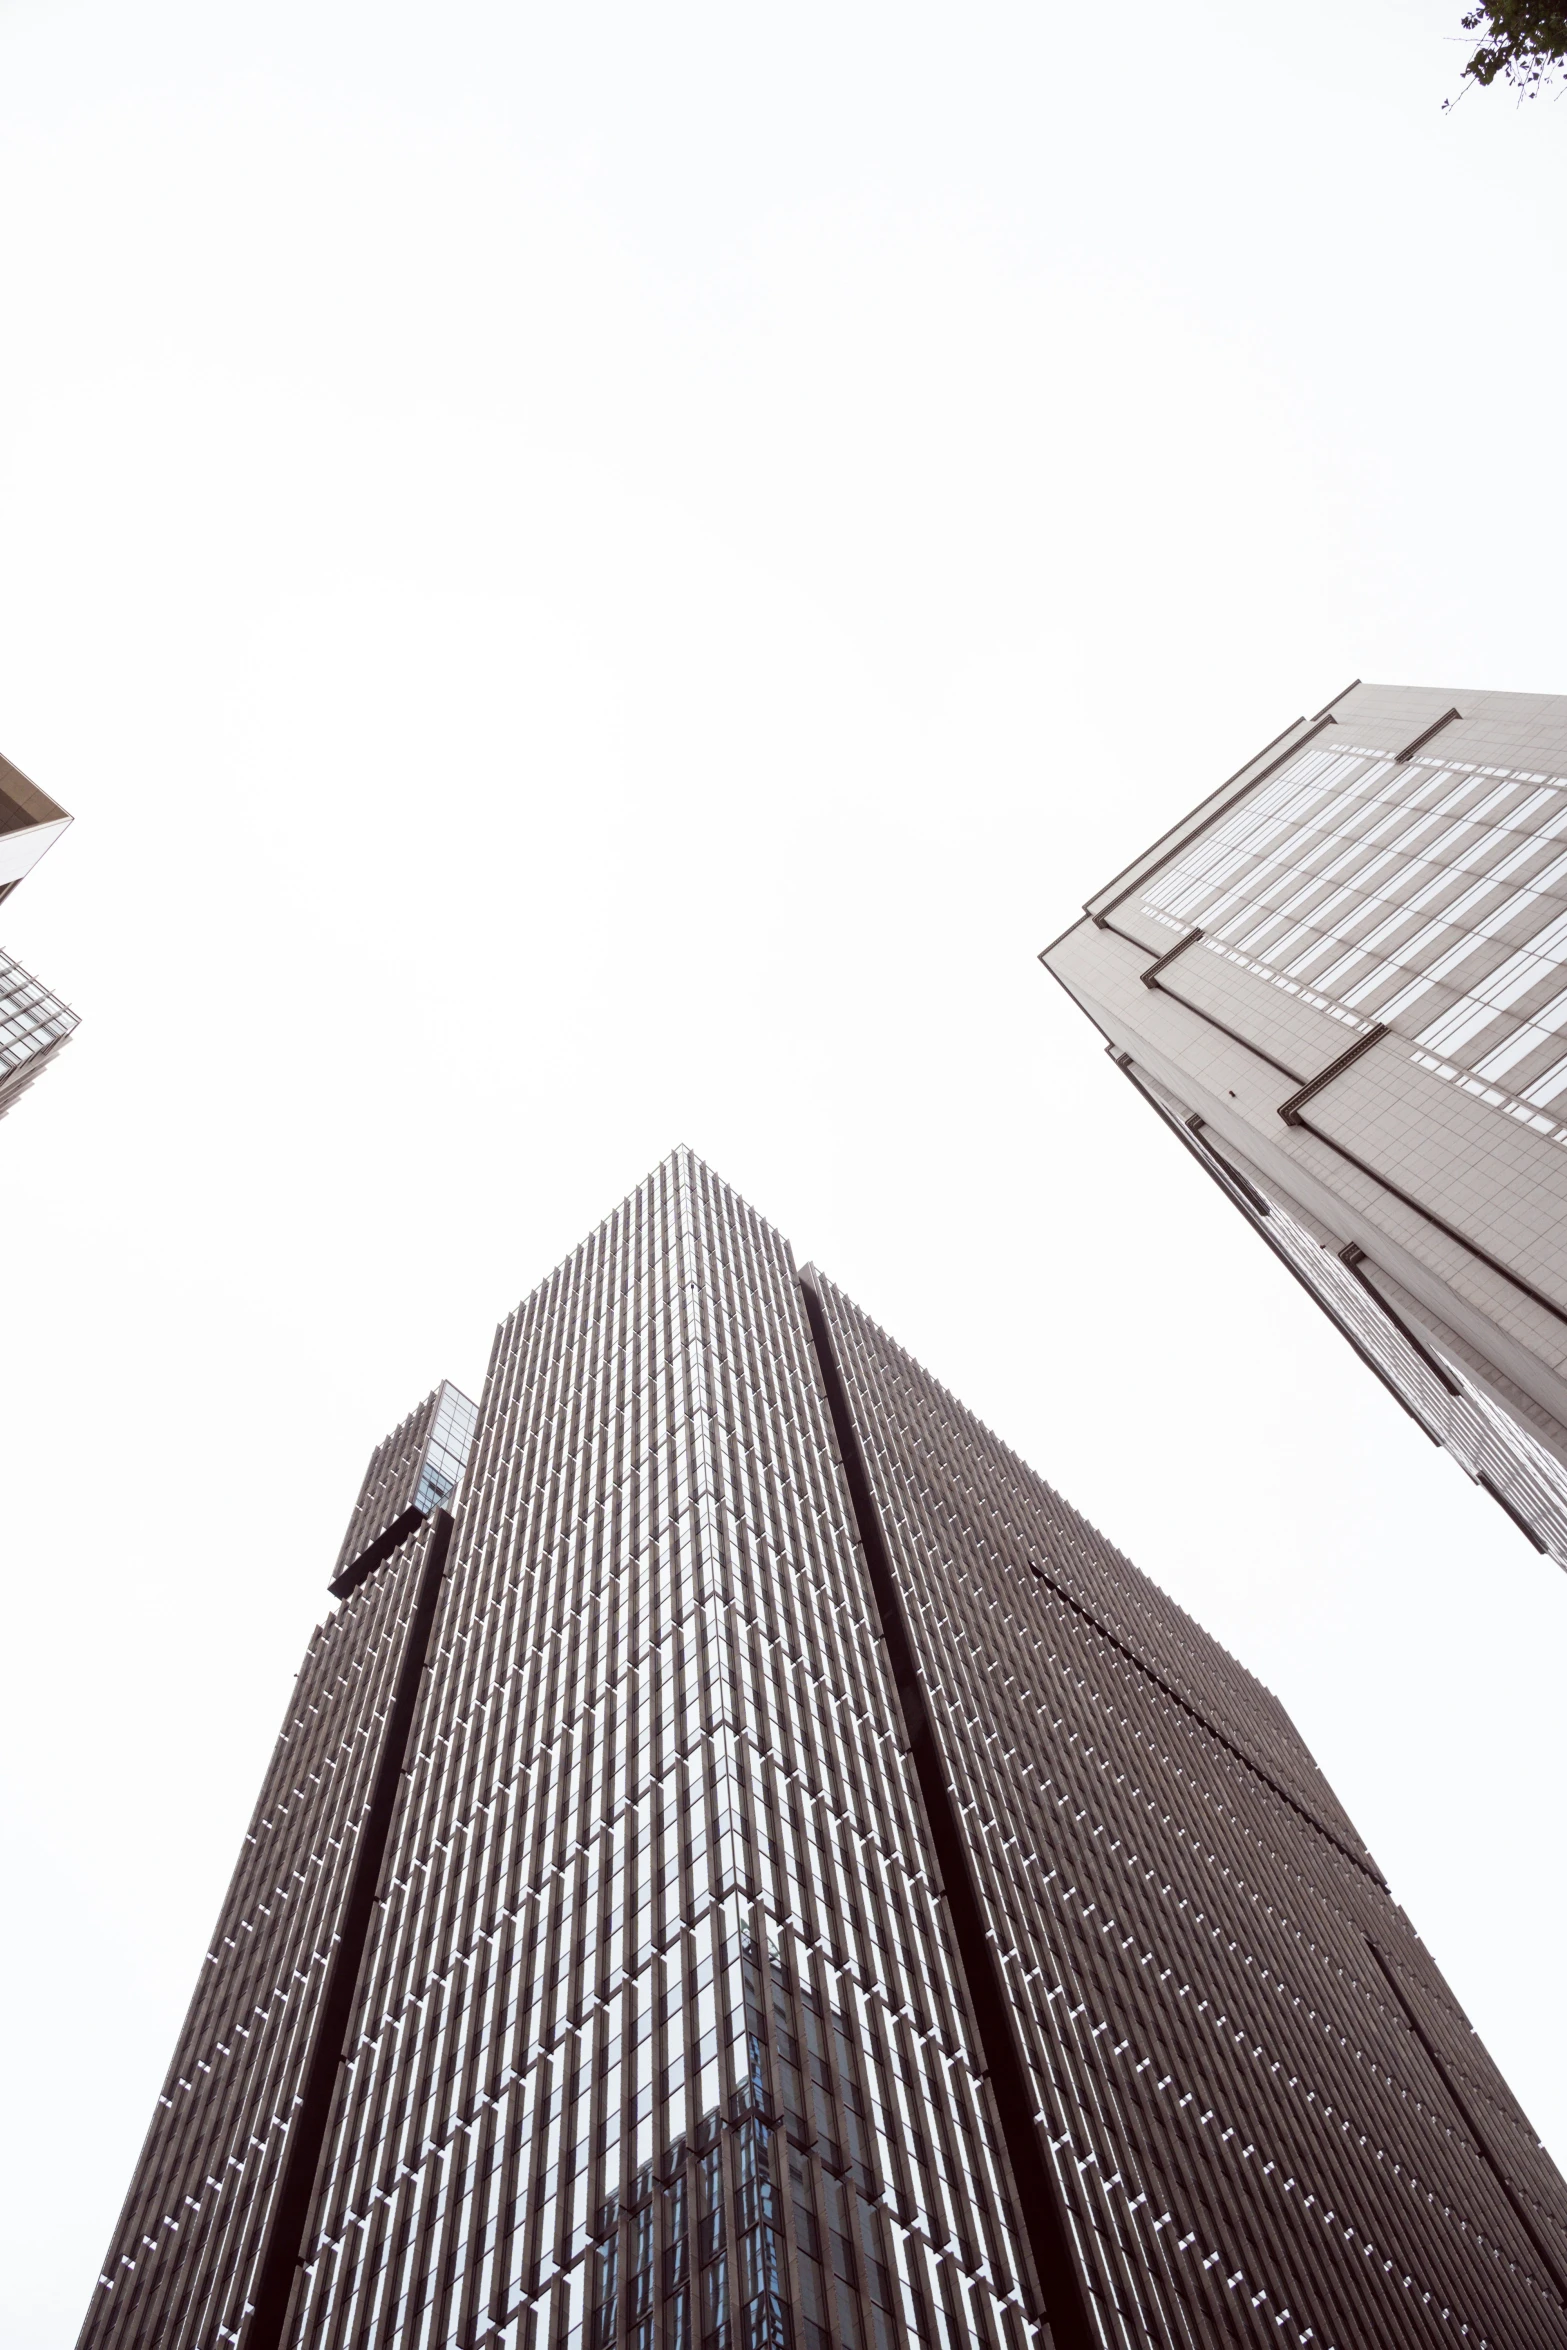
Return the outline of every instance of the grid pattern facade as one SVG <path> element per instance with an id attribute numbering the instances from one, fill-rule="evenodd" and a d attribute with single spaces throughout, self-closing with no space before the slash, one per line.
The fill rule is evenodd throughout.
<path id="1" fill-rule="evenodd" d="M 1384 1294 L 1396 1285 L 1367 1273 L 1360 1250 L 1334 1248 L 1329 1237 L 1311 1229 L 1303 1211 L 1266 1194 L 1261 1171 L 1216 1147 L 1200 1118 L 1180 1117 L 1178 1106 L 1147 1080 L 1129 1072 L 1139 1089 L 1435 1444 L 1444 1448 L 1514 1517 L 1531 1539 L 1558 1561 L 1567 1564 L 1567 1494 L 1559 1462 L 1529 1431 L 1527 1398 L 1514 1396 L 1510 1413 L 1501 1409 L 1466 1372 L 1463 1350 L 1449 1333 L 1427 1327 L 1424 1338 L 1413 1327 L 1420 1310 L 1411 1298 Z"/>
<path id="2" fill-rule="evenodd" d="M 1163 870 L 1141 893 L 1144 910 L 1178 935 L 1200 928 L 1204 953 L 1220 954 L 1355 1028 L 1380 1023 L 1413 1039 L 1419 1064 L 1561 1143 L 1567 1074 L 1567 780 L 1422 753 L 1405 761 L 1371 750 L 1318 742 L 1301 751 L 1226 820 Z"/>
<path id="3" fill-rule="evenodd" d="M 78 1024 L 78 1016 L 0 949 L 0 1116 L 4 1115 L 65 1044 Z"/>
<path id="4" fill-rule="evenodd" d="M 1566 2343 L 1567 2193 L 1282 1712 L 1256 1682 L 842 1295 L 823 1283 L 824 1304 L 880 1521 L 1003 1974 L 1034 2103 L 1091 2301 L 1093 2339 L 1119 2344 L 1509 2345 Z"/>
<path id="5" fill-rule="evenodd" d="M 1072 2350 L 1262 2342 L 1567 2350 L 1567 2209 L 1556 2177 L 1279 1704 L 687 1152 L 676 1152 L 499 1329 L 460 1491 L 388 1551 L 440 1416 L 433 1396 L 375 1456 L 344 1556 L 364 1572 L 315 1639 L 88 2325 L 90 2350 L 883 2350 Z"/>
<path id="6" fill-rule="evenodd" d="M 458 1547 L 326 2155 L 291 2340 L 301 2346 L 401 2342 L 686 2350 L 889 2350 L 909 2339 L 988 2350 L 1031 2334 L 1003 2167 L 786 1242 L 684 1152 L 665 1165 L 501 1328 L 492 1360 Z"/>
<path id="7" fill-rule="evenodd" d="M 151 2345 L 211 2345 L 241 2341 L 318 2020 L 325 1980 L 381 1749 L 381 1733 L 405 1656 L 426 1536 L 420 1535 L 316 1629 L 307 1652 L 81 2338 L 81 2350 L 151 2350 Z"/>
<path id="8" fill-rule="evenodd" d="M 1042 959 L 1093 1018 L 1142 1090 L 1244 1167 L 1272 1218 L 1265 1235 L 1431 1434 L 1492 1491 L 1538 1545 L 1567 1566 L 1567 841 L 1567 700 L 1513 695 L 1461 696 L 1357 685 L 1309 723 L 1299 722 L 1096 897 Z"/>

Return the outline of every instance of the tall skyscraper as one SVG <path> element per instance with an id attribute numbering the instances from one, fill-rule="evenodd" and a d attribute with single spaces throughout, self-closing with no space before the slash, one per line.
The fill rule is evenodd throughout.
<path id="1" fill-rule="evenodd" d="M 1278 1702 L 703 1165 L 677 1151 L 498 1328 L 480 1408 L 441 1388 L 375 1454 L 293 1699 L 81 2339 L 90 2348 L 436 2350 L 1087 2350 L 1088 2345 L 1567 2345 L 1567 2192 Z"/>
<path id="2" fill-rule="evenodd" d="M 0 948 L 0 1117 L 7 1111 L 63 1047 L 78 1024 L 77 1016 Z M 0 757 L 0 902 L 7 898 L 73 819 L 7 760 Z"/>
<path id="3" fill-rule="evenodd" d="M 1041 958 L 1100 1029 L 1117 1064 L 1416 1419 L 1553 1559 L 1567 1566 L 1567 698 L 1355 684 L 1310 720 L 1298 720 L 1087 902 L 1084 915 Z"/>

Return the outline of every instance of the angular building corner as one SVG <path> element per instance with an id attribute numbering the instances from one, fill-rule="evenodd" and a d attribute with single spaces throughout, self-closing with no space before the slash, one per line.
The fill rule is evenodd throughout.
<path id="1" fill-rule="evenodd" d="M 498 1328 L 480 1407 L 442 1387 L 374 1454 L 332 1582 L 341 1603 L 314 1636 L 83 2335 L 83 2350 L 275 2350 L 1087 2350 L 1088 2345 L 1487 2343 L 1495 2350 L 1567 2350 L 1567 2193 L 1279 1703 L 700 1161 L 677 1151 Z"/>
<path id="2" fill-rule="evenodd" d="M 0 948 L 0 1118 L 64 1048 L 78 1024 L 78 1016 Z M 71 816 L 11 763 L 0 756 L 0 902 L 4 901 L 71 823 Z"/>
<path id="3" fill-rule="evenodd" d="M 1095 895 L 1040 959 L 1099 1029 L 1116 1064 L 1418 1422 L 1552 1559 L 1567 1567 L 1567 698 L 1355 684 L 1310 720 L 1300 719 Z"/>

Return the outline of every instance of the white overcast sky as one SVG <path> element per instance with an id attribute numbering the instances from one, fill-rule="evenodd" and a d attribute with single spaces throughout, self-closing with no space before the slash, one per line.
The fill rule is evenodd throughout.
<path id="1" fill-rule="evenodd" d="M 1548 2142 L 1567 2153 L 1561 1844 L 1567 1585 L 1413 1428 L 1135 1099 L 1033 958 L 1091 889 L 1281 727 L 1355 678 L 1562 691 L 1567 110 L 1459 88 L 1462 0 L 1168 0 L 616 5 L 432 0 L 0 0 L 0 745 L 79 819 L 0 917 L 4 943 L 81 1011 L 80 1037 L 0 1129 L 7 1630 L 0 1728 L 8 1924 L 0 2332 L 18 2350 L 68 2342 L 81 2317 L 370 1445 L 442 1374 L 478 1392 L 493 1324 L 678 1139 L 696 1147 L 1281 1693 Z"/>

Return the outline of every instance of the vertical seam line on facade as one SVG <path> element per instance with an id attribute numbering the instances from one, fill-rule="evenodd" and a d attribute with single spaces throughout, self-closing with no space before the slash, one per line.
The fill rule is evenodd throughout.
<path id="1" fill-rule="evenodd" d="M 1462 1248 L 1561 1323 L 1567 1326 L 1567 1310 L 1535 1288 L 1527 1279 L 1500 1262 L 1478 1244 L 1336 1140 L 1302 1116 L 1293 1121 L 1301 1132 L 1311 1135 Z"/>
<path id="2" fill-rule="evenodd" d="M 1337 1253 L 1350 1275 L 1451 1396 L 1457 1398 L 1463 1395 L 1462 1386 L 1441 1360 L 1421 1339 L 1407 1321 L 1380 1292 L 1364 1270 L 1368 1253 L 1357 1243 L 1346 1243 Z"/>
<path id="3" fill-rule="evenodd" d="M 1367 1945 L 1408 2025 L 1442 2082 L 1483 2163 L 1491 2170 L 1563 2302 L 1567 2306 L 1567 2283 L 1550 2249 L 1537 2230 L 1524 2200 L 1516 2191 L 1449 2068 L 1400 1983 L 1386 1953 L 1374 1936 L 1366 1935 Z"/>
<path id="4" fill-rule="evenodd" d="M 1198 1113 L 1192 1111 L 1181 1123 L 1196 1142 L 1201 1155 L 1221 1171 L 1226 1181 L 1241 1193 L 1252 1210 L 1260 1219 L 1272 1215 L 1271 1205 L 1260 1190 L 1218 1149 L 1207 1134 L 1206 1123 Z"/>
<path id="5" fill-rule="evenodd" d="M 257 2271 L 251 2321 L 244 2335 L 244 2350 L 279 2350 L 301 2261 L 319 2165 L 331 2117 L 337 2073 L 357 1987 L 417 1697 L 452 1533 L 451 1514 L 439 1509 L 431 1514 L 432 1540 L 420 1575 L 370 1797 L 360 1834 L 299 2093 L 288 2126 L 288 2141 Z"/>
<path id="6" fill-rule="evenodd" d="M 1288 1077 L 1300 1090 L 1278 1109 L 1280 1116 L 1292 1110 L 1285 1122 L 1317 1139 L 1432 1225 L 1563 1324 L 1567 1326 L 1567 1308 L 1557 1304 L 1475 1242 L 1301 1115 L 1297 1105 L 1309 1098 L 1340 1070 L 1384 1035 L 1395 1033 L 1383 1025 L 1365 1034 L 1351 1049 L 1313 1079 L 1303 1080 L 1254 1043 L 1236 1033 L 1210 1013 L 1155 981 L 1154 992 L 1162 993 Z M 1105 923 L 1114 935 L 1146 951 L 1146 945 Z M 1078 1002 L 1073 989 L 1065 990 Z"/>
<path id="7" fill-rule="evenodd" d="M 1048 1570 L 1031 1559 L 1030 1571 L 1048 1586 L 1119 1653 L 1243 1765 L 1339 1853 L 1372 1879 L 1384 1893 L 1390 1890 L 1378 1870 L 1323 1823 L 1298 1797 L 1291 1794 L 1260 1762 L 1105 1623 L 1093 1609 L 1078 1599 Z"/>
<path id="8" fill-rule="evenodd" d="M 1085 2285 L 1073 2256 L 1070 2223 L 1040 2140 L 1006 1991 L 986 1929 L 983 1904 L 952 1802 L 938 1741 L 820 1295 L 811 1274 L 802 1270 L 798 1279 L 839 1451 L 852 1515 L 880 1618 L 882 1638 L 944 1885 L 963 1979 L 979 2034 L 1013 2182 L 1019 2221 L 1032 2256 L 1042 2315 L 1052 2328 L 1059 2350 L 1091 2350 L 1101 2337 L 1089 2314 Z"/>
<path id="9" fill-rule="evenodd" d="M 1253 1188 L 1210 1144 L 1199 1139 L 1200 1119 L 1181 1123 L 1150 1090 L 1127 1055 L 1110 1041 L 1106 1053 L 1225 1194 L 1237 1205 L 1280 1263 L 1317 1306 L 1429 1442 L 1448 1453 L 1469 1474 L 1469 1465 L 1444 1434 L 1433 1428 L 1322 1291 L 1318 1290 L 1274 1238 L 1267 1222 L 1267 1203 L 1260 1210 L 1249 1195 Z M 1454 1397 L 1462 1400 L 1464 1392 L 1360 1268 L 1365 1253 L 1353 1244 L 1337 1252 L 1340 1261 L 1388 1324 Z M 1473 1469 L 1474 1480 L 1499 1505 L 1541 1555 L 1556 1558 L 1548 1545 L 1498 1484 L 1480 1468 Z"/>
<path id="10" fill-rule="evenodd" d="M 1129 1057 L 1111 1044 L 1106 1048 L 1112 1060 L 1218 1186 L 1246 1216 L 1273 1254 L 1323 1313 L 1405 1413 L 1433 1444 L 1444 1450 L 1442 1437 L 1426 1422 L 1403 1391 L 1322 1292 L 1316 1289 L 1275 1239 L 1265 1219 L 1243 1198 L 1233 1194 L 1219 1168 L 1223 1164 L 1174 1118 L 1143 1081 Z"/>

